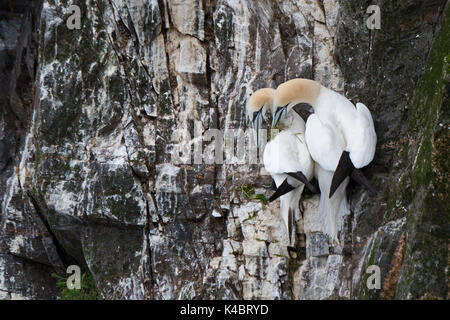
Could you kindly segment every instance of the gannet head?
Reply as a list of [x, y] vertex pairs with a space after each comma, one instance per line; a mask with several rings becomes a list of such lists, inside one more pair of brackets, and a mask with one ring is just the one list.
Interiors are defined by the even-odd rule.
[[256, 91], [252, 94], [248, 100], [246, 109], [247, 113], [247, 119], [252, 122], [252, 126], [256, 132], [256, 142], [259, 147], [259, 131], [262, 121], [266, 109], [271, 109], [273, 104], [273, 100], [275, 92], [275, 89], [269, 88], [264, 88]]
[[296, 78], [288, 81], [278, 86], [276, 90], [272, 110], [273, 117], [272, 122], [273, 128], [283, 116], [289, 112], [297, 103], [308, 103], [314, 107], [314, 105], [320, 93], [321, 85], [315, 81], [307, 79]]

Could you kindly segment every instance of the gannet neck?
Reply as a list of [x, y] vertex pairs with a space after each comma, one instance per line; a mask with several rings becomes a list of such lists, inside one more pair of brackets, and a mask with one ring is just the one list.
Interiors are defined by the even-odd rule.
[[295, 133], [304, 133], [305, 131], [305, 122], [301, 116], [294, 111], [295, 112], [290, 112], [286, 114], [286, 116], [281, 119], [280, 122], [280, 129], [282, 129]]
[[277, 88], [274, 100], [274, 106], [286, 106], [287, 104], [289, 110], [294, 106], [299, 103], [308, 103], [314, 107], [319, 96], [322, 86], [318, 82], [311, 80], [307, 79], [297, 78], [288, 81], [282, 84]]
[[343, 95], [330, 89], [326, 88], [322, 86], [319, 94], [314, 104], [312, 104], [314, 111], [318, 115], [321, 120], [326, 122], [326, 118], [330, 118], [335, 120], [338, 118], [346, 117], [351, 119], [355, 117], [356, 113], [356, 109], [352, 102]]

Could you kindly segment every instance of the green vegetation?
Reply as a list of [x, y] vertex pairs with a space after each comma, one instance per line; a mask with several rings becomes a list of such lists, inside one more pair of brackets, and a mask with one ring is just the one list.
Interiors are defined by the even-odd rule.
[[246, 184], [243, 184], [241, 187], [241, 191], [245, 197], [249, 198], [247, 199], [257, 200], [261, 201], [263, 204], [267, 204], [268, 201], [267, 201], [266, 197], [262, 194], [255, 194], [254, 187], [250, 186]]
[[448, 291], [446, 269], [448, 265], [448, 235], [447, 231], [449, 218], [448, 201], [447, 195], [449, 191], [448, 180], [448, 145], [449, 137], [448, 128], [449, 118], [447, 110], [448, 102], [447, 92], [449, 84], [446, 72], [450, 42], [448, 36], [450, 29], [450, 9], [448, 6], [442, 20], [440, 29], [435, 38], [422, 76], [419, 81], [408, 111], [407, 128], [407, 138], [398, 156], [401, 161], [396, 170], [401, 178], [396, 182], [398, 191], [392, 192], [388, 203], [391, 207], [396, 203], [403, 204], [406, 208], [406, 236], [402, 267], [396, 289], [394, 299], [418, 299], [426, 295], [445, 297]]
[[52, 274], [52, 278], [57, 279], [57, 286], [61, 291], [60, 300], [98, 300], [98, 292], [93, 278], [91, 273], [84, 272], [81, 277], [81, 289], [69, 289], [67, 286], [67, 280], [69, 275], [65, 276], [61, 276], [55, 273]]
[[249, 213], [247, 218], [242, 221], [245, 222], [246, 222], [256, 217], [257, 216], [257, 212], [255, 211], [251, 211], [253, 212]]
[[272, 129], [268, 131], [268, 139], [269, 141], [273, 140], [280, 131], [280, 123], [278, 122], [275, 126], [271, 128]]

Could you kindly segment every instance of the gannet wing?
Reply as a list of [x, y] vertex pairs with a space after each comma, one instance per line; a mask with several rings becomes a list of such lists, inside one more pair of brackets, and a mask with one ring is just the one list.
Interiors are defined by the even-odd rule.
[[331, 198], [336, 190], [345, 178], [351, 174], [355, 168], [353, 164], [350, 159], [349, 152], [344, 151], [341, 156], [339, 160], [339, 162], [333, 175], [329, 193], [329, 198]]
[[299, 172], [291, 173], [287, 173], [288, 175], [305, 184], [306, 187], [313, 193], [318, 193], [319, 191], [315, 185], [311, 183], [305, 175], [300, 171]]
[[306, 143], [312, 159], [320, 165], [324, 169], [328, 171], [334, 171], [336, 168], [342, 152], [343, 148], [338, 140], [335, 132], [328, 126], [322, 123], [315, 113], [309, 116], [306, 125], [306, 129], [305, 133]]
[[307, 178], [312, 178], [313, 164], [311, 157], [310, 157], [308, 149], [304, 143], [293, 134], [289, 132], [282, 131], [272, 140], [266, 145], [263, 156], [263, 160], [266, 171], [272, 174], [303, 172]]
[[283, 182], [277, 189], [273, 195], [269, 198], [269, 202], [271, 202], [275, 200], [281, 196], [295, 189], [296, 187], [293, 186], [288, 183], [288, 179], [286, 178]]
[[[316, 188], [309, 182], [313, 175], [313, 162], [309, 154], [306, 144], [293, 133], [286, 131], [282, 131], [271, 141], [266, 146], [263, 157], [265, 169], [274, 177], [275, 175], [286, 174], [294, 178], [294, 185], [290, 184], [288, 185], [294, 188], [298, 187], [299, 183], [295, 184], [295, 181], [302, 182], [313, 192], [317, 192]], [[291, 191], [293, 188], [287, 188], [286, 185], [288, 183], [286, 178], [285, 182], [284, 189], [280, 189], [281, 185], [276, 191], [274, 195], [271, 197], [272, 201], [281, 196]]]
[[367, 179], [362, 172], [362, 171], [356, 168], [351, 161], [349, 152], [344, 151], [342, 154], [335, 172], [334, 172], [330, 188], [329, 194], [329, 198], [331, 198], [339, 186], [346, 177], [349, 176], [354, 180], [367, 188], [373, 195], [376, 191], [372, 188]]
[[377, 138], [375, 132], [373, 120], [369, 110], [363, 103], [356, 103], [356, 115], [351, 131], [350, 135], [347, 135], [347, 145], [346, 150], [350, 152], [350, 158], [353, 164], [357, 168], [361, 168], [369, 164], [373, 160], [375, 152]]
[[376, 135], [371, 114], [367, 107], [361, 103], [357, 103], [354, 112], [339, 116], [339, 129], [344, 133], [346, 144], [340, 158], [334, 173], [330, 189], [329, 196], [331, 198], [336, 190], [345, 178], [349, 175], [354, 180], [363, 185], [371, 191], [373, 190], [368, 181], [359, 169], [365, 166], [371, 162], [374, 156], [376, 143]]

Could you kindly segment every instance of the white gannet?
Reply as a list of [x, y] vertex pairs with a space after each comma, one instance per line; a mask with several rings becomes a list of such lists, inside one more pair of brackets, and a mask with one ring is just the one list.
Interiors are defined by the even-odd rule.
[[321, 198], [319, 206], [319, 214], [327, 213], [332, 223], [330, 234], [334, 243], [338, 243], [337, 236], [336, 215], [342, 202], [345, 198], [345, 189], [348, 183], [348, 176], [372, 190], [367, 180], [359, 169], [369, 164], [374, 157], [376, 142], [376, 135], [370, 112], [364, 104], [357, 102], [356, 107], [346, 98], [340, 94], [324, 87], [312, 80], [304, 79], [293, 79], [284, 83], [277, 88], [273, 105], [275, 112], [272, 125], [276, 124], [284, 115], [292, 114], [291, 110], [297, 103], [309, 103], [315, 112], [307, 119], [305, 135], [307, 145], [312, 158], [320, 167], [316, 169], [316, 173], [321, 191]]
[[[271, 202], [280, 197], [280, 215], [287, 230], [289, 246], [293, 247], [295, 243], [295, 217], [299, 215], [299, 201], [305, 185], [312, 191], [316, 193], [316, 188], [308, 181], [312, 179], [314, 172], [314, 163], [311, 158], [306, 144], [304, 135], [305, 129], [305, 122], [297, 113], [293, 113], [281, 120], [281, 125], [285, 130], [281, 131], [278, 135], [266, 144], [263, 156], [263, 160], [266, 171], [271, 175], [277, 187], [276, 191], [269, 199]], [[258, 119], [261, 115], [263, 107], [270, 107], [272, 114], [276, 114], [272, 102], [275, 91], [274, 89], [262, 89], [255, 92], [250, 99], [250, 102], [258, 101], [258, 104], [251, 103], [251, 108], [246, 111], [254, 123], [255, 130], [259, 129]]]

